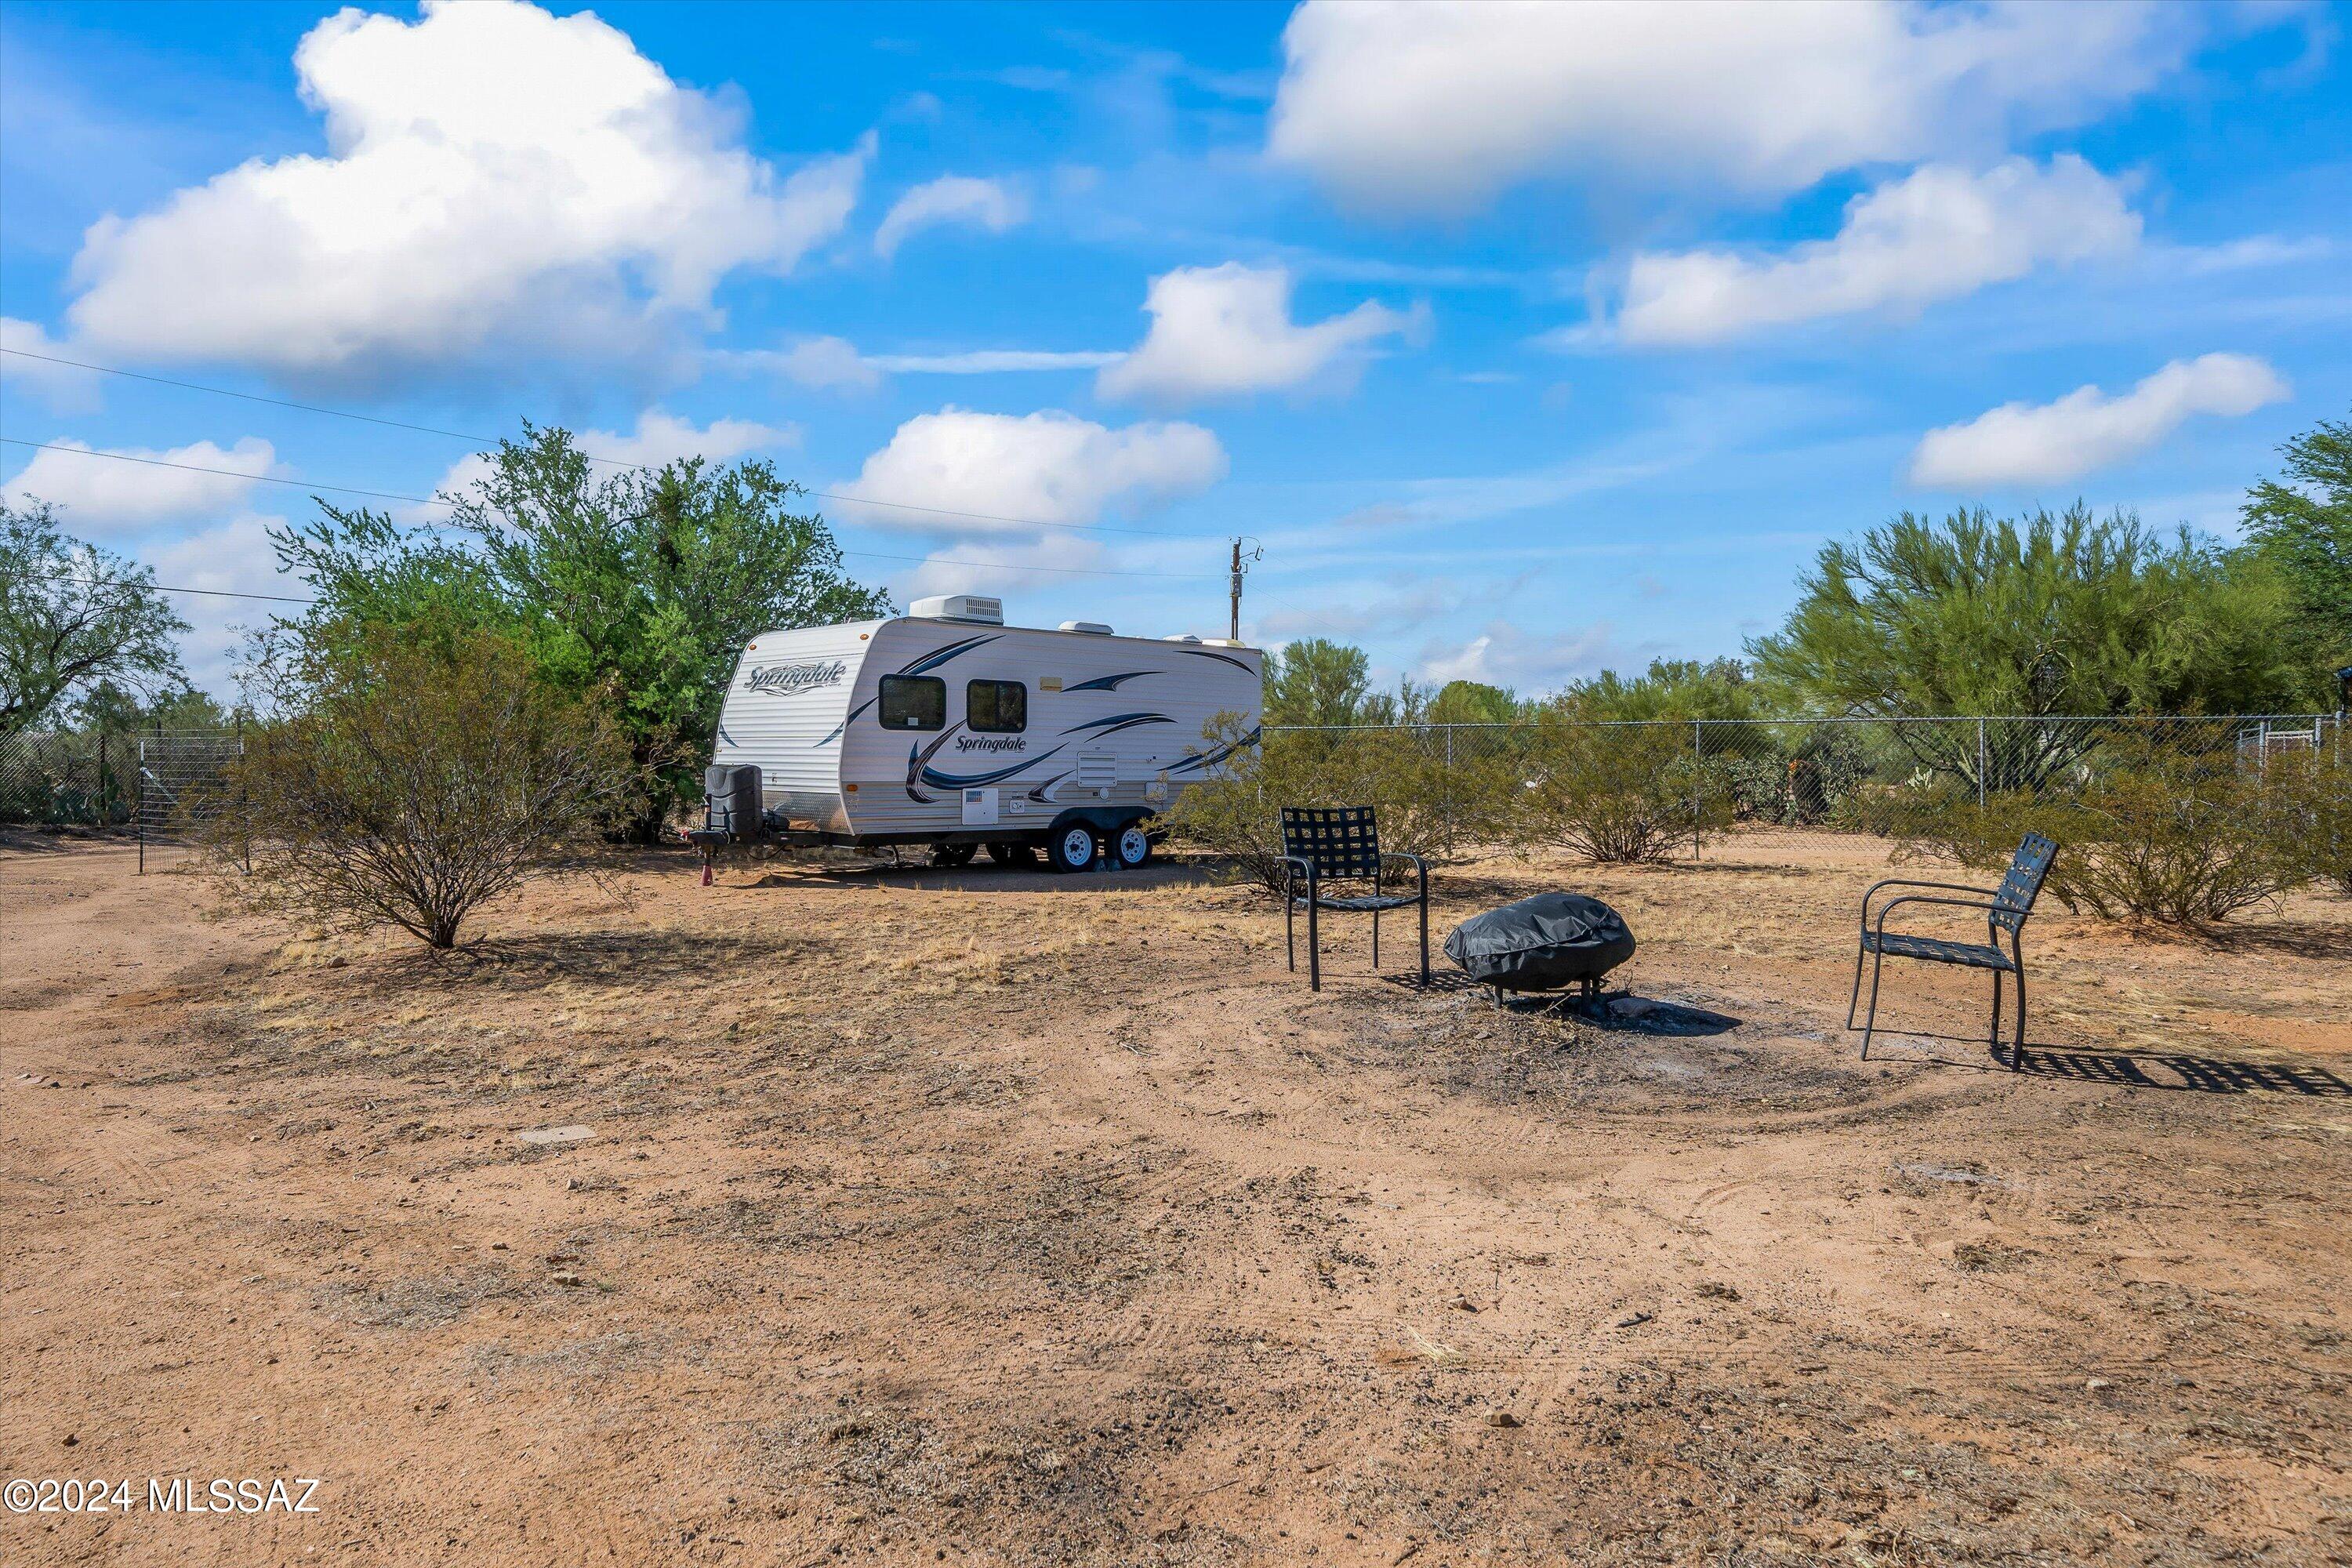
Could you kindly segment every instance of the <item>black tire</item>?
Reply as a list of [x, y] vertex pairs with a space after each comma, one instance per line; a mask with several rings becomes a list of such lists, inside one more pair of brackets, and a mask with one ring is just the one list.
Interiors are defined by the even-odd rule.
[[1047, 839], [1045, 849], [1048, 863], [1056, 872], [1072, 873], [1087, 870], [1096, 858], [1097, 843], [1094, 829], [1081, 822], [1068, 824], [1054, 831]]
[[1111, 842], [1111, 858], [1118, 868], [1124, 870], [1138, 870], [1148, 865], [1152, 858], [1153, 847], [1148, 832], [1141, 822], [1126, 824]]
[[970, 864], [975, 857], [979, 847], [970, 843], [941, 843], [931, 846], [930, 860], [934, 867], [947, 868], [961, 868]]
[[997, 866], [1009, 868], [1024, 868], [1034, 867], [1036, 860], [1036, 850], [1031, 844], [1016, 842], [991, 842], [986, 847], [990, 859]]

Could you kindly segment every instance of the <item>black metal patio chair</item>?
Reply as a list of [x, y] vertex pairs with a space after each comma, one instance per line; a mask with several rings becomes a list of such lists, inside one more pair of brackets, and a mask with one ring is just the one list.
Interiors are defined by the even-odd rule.
[[[1997, 1059], [2000, 1047], [2004, 974], [2016, 976], [2017, 1018], [2011, 1066], [2015, 1071], [2022, 1068], [2026, 1023], [2026, 990], [2021, 944], [2021, 929], [2032, 911], [2059, 846], [2046, 837], [2031, 832], [2025, 836], [1997, 889], [1897, 879], [1875, 882], [1864, 895], [1853, 994], [1850, 999], [1847, 1028], [1853, 1028], [1864, 957], [1872, 960], [1870, 1001], [1863, 1027], [1862, 1058], [1866, 1060], [1874, 1029], [1883, 959], [1889, 956], [1988, 970], [1993, 973], [1993, 1005], [1990, 1042]], [[1895, 909], [1906, 904], [1936, 905], [1984, 910], [1988, 922], [1988, 942], [1980, 944], [1885, 930], [1886, 917]], [[1966, 899], [1906, 891], [1883, 902], [1873, 924], [1871, 900], [1885, 889], [1923, 889], [1973, 895]], [[1999, 943], [2003, 933], [2010, 939], [2007, 952]]]
[[[1428, 931], [1428, 873], [1425, 862], [1416, 856], [1380, 850], [1374, 807], [1281, 808], [1285, 871], [1286, 941], [1289, 969], [1296, 970], [1295, 927], [1297, 909], [1307, 909], [1310, 953], [1310, 989], [1319, 991], [1319, 910], [1372, 912], [1372, 960], [1376, 971], [1379, 963], [1380, 914], [1384, 910], [1419, 905], [1420, 982], [1426, 987], [1430, 977]], [[1382, 893], [1382, 871], [1391, 860], [1411, 864], [1418, 877], [1416, 892]], [[1368, 882], [1368, 892], [1335, 895], [1325, 890], [1331, 882]], [[1306, 883], [1303, 896], [1297, 889], [1301, 876]]]

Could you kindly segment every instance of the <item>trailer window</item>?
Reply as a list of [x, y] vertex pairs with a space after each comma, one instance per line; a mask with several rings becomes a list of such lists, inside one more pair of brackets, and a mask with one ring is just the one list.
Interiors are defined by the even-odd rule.
[[977, 679], [967, 683], [967, 721], [971, 730], [980, 732], [1017, 733], [1025, 730], [1025, 686], [1019, 682]]
[[881, 678], [879, 700], [880, 723], [884, 728], [897, 730], [938, 731], [945, 725], [945, 683], [940, 678], [887, 675]]

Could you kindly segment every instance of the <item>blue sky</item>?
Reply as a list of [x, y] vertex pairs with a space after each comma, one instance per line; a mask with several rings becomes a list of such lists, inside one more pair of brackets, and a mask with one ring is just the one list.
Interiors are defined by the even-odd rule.
[[[1531, 689], [1660, 655], [1711, 657], [1778, 623], [1817, 546], [1904, 510], [2090, 502], [2223, 533], [2282, 438], [2352, 409], [2352, 9], [2299, 5], [1247, 6], [565, 6], [50, 5], [12, 0], [0, 24], [0, 487], [61, 503], [70, 526], [183, 587], [281, 593], [265, 535], [326, 484], [422, 497], [466, 479], [467, 441], [56, 365], [58, 358], [470, 434], [559, 422], [614, 459], [759, 456], [818, 491], [858, 575], [894, 592], [993, 591], [1023, 623], [1092, 617], [1145, 635], [1223, 629], [1225, 539], [1256, 541], [1244, 634], [1266, 644], [1318, 634], [1361, 642], [1385, 679], [1471, 677]], [[184, 595], [192, 672], [225, 690], [235, 632], [265, 605]]]

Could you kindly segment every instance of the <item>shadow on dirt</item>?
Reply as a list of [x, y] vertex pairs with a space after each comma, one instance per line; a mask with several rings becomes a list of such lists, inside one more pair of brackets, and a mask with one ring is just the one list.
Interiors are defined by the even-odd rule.
[[2302, 1063], [2244, 1060], [2181, 1052], [2133, 1052], [2027, 1045], [2021, 1068], [2013, 1068], [2007, 1047], [1994, 1053], [1982, 1039], [1906, 1030], [1891, 1038], [1973, 1046], [1982, 1054], [1973, 1057], [1887, 1055], [1875, 1050], [1871, 1060], [1890, 1065], [1935, 1066], [2085, 1083], [2105, 1084], [2168, 1091], [2226, 1095], [2266, 1092], [2310, 1098], [2352, 1098], [2352, 1083], [2330, 1068]]
[[1520, 1016], [1570, 1017], [1606, 1033], [1630, 1033], [1684, 1037], [1717, 1036], [1741, 1026], [1741, 1018], [1696, 1006], [1637, 995], [1630, 992], [1604, 992], [1590, 997], [1573, 994], [1496, 994], [1482, 983], [1457, 972], [1433, 972], [1425, 984], [1415, 972], [1381, 975], [1386, 983], [1417, 994], [1480, 994], [1495, 999], [1498, 1011]]

